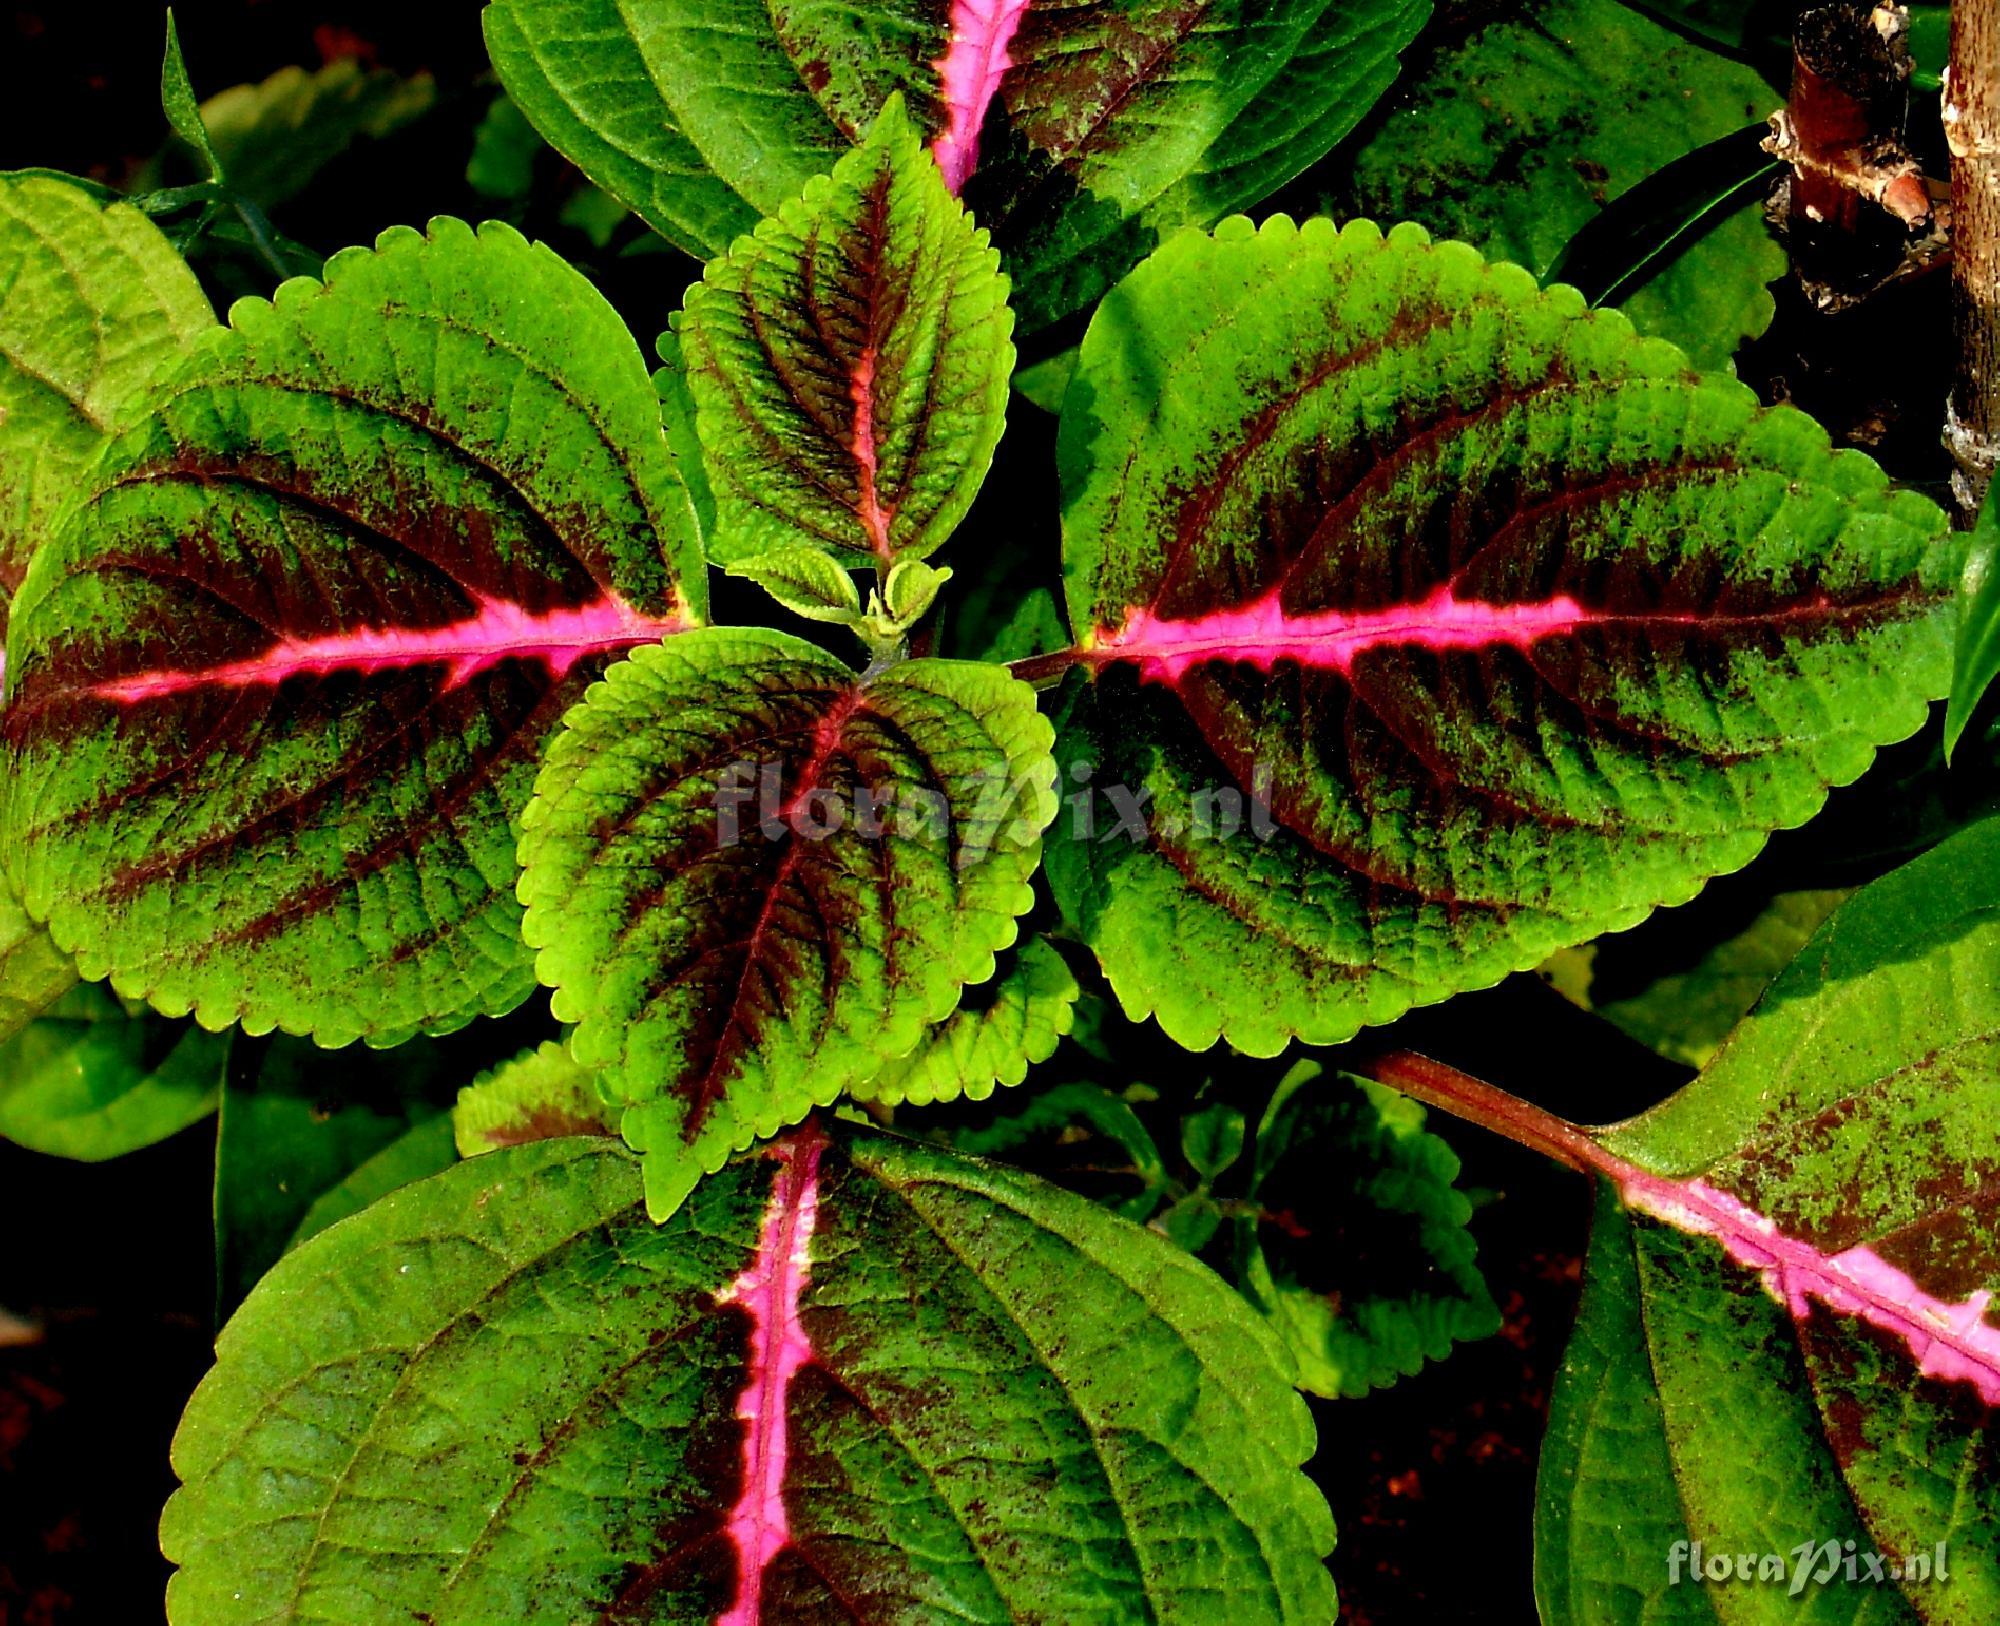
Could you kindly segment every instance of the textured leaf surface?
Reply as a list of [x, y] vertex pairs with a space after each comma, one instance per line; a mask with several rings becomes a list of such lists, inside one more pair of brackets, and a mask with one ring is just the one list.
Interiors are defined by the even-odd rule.
[[17, 606], [4, 737], [11, 770], [0, 827], [22, 899], [84, 970], [172, 1015], [381, 1043], [512, 1007], [533, 987], [514, 894], [514, 827], [547, 735], [611, 655], [697, 620], [705, 606], [694, 511], [669, 455], [655, 394], [629, 334], [579, 274], [507, 229], [438, 222], [428, 238], [403, 229], [330, 262], [326, 283], [290, 282], [272, 304], [248, 300], [176, 383], [173, 397], [101, 462], [88, 500], [42, 554]]
[[1099, 789], [1095, 826], [1060, 820], [1048, 863], [1057, 894], [1132, 1016], [1152, 1013], [1180, 1043], [1274, 1053], [1293, 1035], [1327, 1043], [1690, 897], [1707, 877], [1747, 863], [1770, 830], [1803, 822], [1884, 743], [1913, 731], [1947, 683], [1958, 550], [1939, 513], [1790, 410], [1763, 411], [1735, 381], [1695, 375], [1671, 346], [1635, 339], [1626, 321], [1413, 229], [1279, 221], [1178, 238], [1108, 298], [1091, 327], [1062, 423], [1066, 591], [1088, 681], [1073, 679], [1060, 749], [1070, 781]]
[[801, 1117], [915, 1048], [925, 1028], [949, 1015], [964, 984], [986, 981], [1030, 903], [1042, 829], [1054, 812], [1049, 730], [1028, 688], [997, 667], [935, 660], [906, 661], [864, 680], [822, 650], [778, 633], [716, 628], [687, 634], [614, 667], [551, 748], [521, 839], [526, 928], [558, 1019], [578, 1023], [570, 1050], [623, 1106], [622, 1133], [648, 1156], [649, 1195], [662, 1216], [732, 1151]]
[[[1641, 1339], [1617, 1357], [1655, 1387], [1690, 1536], [1717, 1551], [1789, 1552], [1801, 1542], [1855, 1537], [1861, 1549], [1899, 1557], [1949, 1548], [1952, 1582], [1891, 1589], [1873, 1618], [1975, 1623], [2000, 1611], [2000, 1445], [1990, 1422], [2000, 1399], [2000, 1324], [1990, 1308], [2000, 1285], [2000, 1098], [1993, 1052], [2000, 1039], [2000, 995], [1990, 971], [2000, 944], [2000, 826], [1989, 820], [1864, 890], [1830, 918], [1696, 1082], [1654, 1112], [1598, 1136], [1636, 1219], [1613, 1237], [1631, 1258], [1644, 1308]], [[1571, 1566], [1613, 1567], [1601, 1548], [1579, 1554], [1573, 1531]], [[1747, 1620], [1781, 1619], [1774, 1599], [1727, 1615]], [[1605, 1512], [1579, 1502], [1573, 1515], [1601, 1528]]]
[[1470, 1200], [1455, 1187], [1460, 1162], [1447, 1144], [1426, 1130], [1423, 1108], [1372, 1081], [1324, 1077], [1309, 1063], [1294, 1069], [1274, 1095], [1257, 1129], [1249, 1199], [1258, 1212], [1235, 1222], [1237, 1275], [1251, 1301], [1264, 1311], [1297, 1360], [1299, 1386], [1321, 1395], [1359, 1397], [1448, 1356], [1455, 1342], [1491, 1336], [1501, 1319], [1475, 1261]]
[[174, 1445], [184, 1484], [163, 1519], [163, 1547], [178, 1565], [168, 1609], [179, 1626], [289, 1619], [332, 1623], [622, 1620], [685, 1623], [954, 1621], [1325, 1626], [1336, 1611], [1321, 1557], [1333, 1538], [1325, 1506], [1299, 1471], [1313, 1434], [1269, 1334], [1220, 1282], [1158, 1238], [1040, 1182], [903, 1142], [845, 1133], [828, 1145], [810, 1133], [711, 1178], [663, 1228], [648, 1221], [634, 1160], [614, 1143], [569, 1138], [485, 1155], [390, 1197], [287, 1258], [226, 1331]]
[[1964, 603], [1944, 732], [1947, 759], [1956, 748], [1981, 701], [2000, 671], [2000, 486], [1990, 487], [1975, 524], [1963, 589]]
[[161, 1141], [215, 1112], [230, 1038], [128, 1009], [100, 985], [72, 986], [0, 1046], [0, 1136], [39, 1152], [93, 1162], [118, 1157]]
[[452, 1115], [458, 1152], [466, 1157], [508, 1146], [569, 1135], [616, 1133], [615, 1118], [598, 1091], [594, 1075], [575, 1063], [564, 1044], [551, 1041], [516, 1057], [484, 1075], [461, 1091]]
[[1049, 1059], [1071, 1026], [1080, 988], [1060, 953], [1043, 938], [1023, 942], [991, 984], [968, 989], [959, 1009], [924, 1035], [916, 1050], [850, 1090], [856, 1099], [919, 1106], [960, 1099], [985, 1100], [997, 1086], [1022, 1084], [1030, 1067]]
[[1013, 356], [1007, 286], [985, 236], [952, 197], [897, 101], [865, 142], [707, 269], [676, 322], [720, 516], [711, 554], [728, 564], [806, 539], [884, 567], [904, 556], [922, 557], [939, 547], [971, 505], [1003, 430]]
[[194, 276], [158, 229], [134, 207], [102, 201], [84, 189], [47, 175], [0, 176], [0, 588], [8, 599], [18, 589], [33, 551], [44, 541], [96, 452], [142, 408], [149, 388], [215, 320]]
[[674, 241], [705, 257], [717, 254], [756, 215], [771, 215], [870, 129], [891, 95], [902, 93], [949, 179], [1001, 247], [1031, 328], [1084, 307], [1164, 234], [1187, 222], [1205, 223], [1261, 199], [1330, 149], [1390, 85], [1399, 53], [1430, 14], [1427, 0], [1291, 1], [1193, 6], [1133, 0], [1077, 7], [1040, 0], [894, 0], [841, 7], [670, 0], [639, 6], [606, 0], [496, 0], [486, 13], [489, 48], [504, 83], [547, 139]]
[[[1529, 11], [1498, 9], [1492, 20], [1445, 47], [1425, 74], [1408, 82], [1377, 132], [1357, 152], [1340, 212], [1416, 222], [1546, 277], [1571, 239], [1609, 203], [1677, 158], [1761, 119], [1784, 99], [1759, 74], [1611, 0], [1552, 0]], [[1784, 275], [1786, 260], [1747, 194], [1736, 210], [1620, 302], [1640, 330], [1672, 339], [1704, 366], [1723, 366], [1744, 337], [1763, 332], [1774, 310], [1767, 284]]]

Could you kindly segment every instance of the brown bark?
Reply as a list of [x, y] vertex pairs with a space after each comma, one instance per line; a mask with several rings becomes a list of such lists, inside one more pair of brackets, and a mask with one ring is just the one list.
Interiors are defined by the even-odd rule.
[[1956, 371], [1945, 441], [1958, 465], [1953, 488], [1968, 517], [1976, 511], [2000, 459], [2000, 0], [1961, 0], [1953, 6], [1951, 65], [1943, 103], [1952, 166]]
[[1781, 223], [1800, 283], [1816, 308], [1844, 309], [1921, 264], [1933, 239], [1931, 202], [1920, 166], [1904, 142], [1909, 112], [1908, 16], [1902, 5], [1837, 0], [1803, 11], [1796, 24], [1792, 86], [1787, 106], [1774, 116], [1767, 148], [1792, 168], [1781, 195]]

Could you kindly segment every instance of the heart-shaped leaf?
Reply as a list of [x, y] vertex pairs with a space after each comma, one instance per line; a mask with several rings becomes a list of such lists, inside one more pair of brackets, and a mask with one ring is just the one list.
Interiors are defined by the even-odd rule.
[[705, 593], [694, 514], [662, 431], [658, 401], [629, 333], [579, 273], [506, 228], [438, 222], [428, 238], [403, 229], [329, 262], [325, 283], [290, 282], [271, 304], [246, 300], [176, 382], [171, 398], [99, 463], [88, 499], [41, 554], [17, 604], [4, 734], [9, 772], [0, 819], [10, 877], [83, 971], [172, 1015], [383, 1043], [511, 1007], [534, 986], [514, 896], [514, 827], [547, 736], [611, 654], [699, 620]]
[[1750, 860], [1771, 830], [1803, 822], [1883, 744], [1913, 732], [1948, 683], [1958, 549], [1940, 514], [1792, 410], [1763, 411], [1739, 383], [1695, 374], [1669, 345], [1635, 338], [1627, 321], [1417, 230], [1280, 220], [1178, 238], [1106, 299], [1088, 334], [1061, 428], [1068, 611], [1082, 642], [1060, 748], [1070, 781], [1098, 790], [1097, 804], [1059, 822], [1048, 864], [1059, 902], [1096, 952], [1129, 1014], [1154, 1014], [1176, 1041], [1274, 1053], [1294, 1036], [1327, 1043], [1636, 920]]
[[973, 502], [1004, 426], [1013, 354], [1006, 282], [987, 240], [948, 191], [897, 100], [884, 113], [868, 140], [708, 267], [676, 323], [719, 513], [710, 554], [727, 565], [811, 538], [852, 561], [887, 568], [903, 557], [924, 557], [942, 544]]
[[954, 1621], [1325, 1626], [1336, 1607], [1321, 1557], [1333, 1539], [1326, 1507], [1296, 1466], [1312, 1452], [1312, 1429], [1270, 1334], [1218, 1280], [1159, 1238], [1041, 1182], [895, 1139], [809, 1130], [712, 1178], [663, 1228], [649, 1222], [633, 1158], [611, 1141], [570, 1138], [495, 1152], [392, 1195], [283, 1260], [227, 1329], [178, 1433], [173, 1460], [185, 1483], [163, 1518], [162, 1545], [176, 1563], [168, 1614], [180, 1626], [301, 1617], [332, 1623], [635, 1620], [666, 1622]]
[[525, 928], [559, 1019], [579, 1024], [570, 1050], [623, 1107], [622, 1133], [647, 1156], [648, 1197], [662, 1217], [733, 1151], [796, 1120], [910, 1051], [957, 1004], [962, 986], [987, 980], [1029, 906], [1042, 829], [1053, 814], [1051, 732], [1028, 688], [994, 665], [912, 660], [862, 678], [819, 648], [775, 632], [713, 628], [637, 653], [594, 688], [550, 750], [520, 842]]
[[893, 0], [834, 7], [732, 0], [663, 0], [639, 8], [604, 0], [494, 0], [485, 13], [489, 48], [502, 81], [549, 141], [667, 236], [701, 256], [716, 254], [757, 215], [771, 215], [870, 129], [892, 94], [904, 94], [946, 177], [1001, 247], [1029, 328], [1083, 308], [1166, 232], [1252, 205], [1328, 151], [1390, 86], [1400, 52], [1429, 16], [1428, 0], [1286, 0], [1186, 6], [1139, 0], [1081, 7], [1040, 0]]
[[961, 1099], [986, 1100], [997, 1085], [1016, 1086], [1024, 1081], [1030, 1067], [1049, 1059], [1072, 1024], [1080, 987], [1061, 954], [1043, 938], [1032, 938], [1019, 945], [992, 983], [968, 990], [958, 1010], [927, 1033], [912, 1053], [850, 1089], [854, 1098], [891, 1105], [922, 1106]]
[[193, 341], [216, 325], [213, 314], [192, 272], [156, 227], [137, 210], [50, 175], [0, 175], [0, 605], [18, 589], [35, 548], [45, 539], [88, 464], [110, 436], [133, 419], [159, 375], [179, 362]]

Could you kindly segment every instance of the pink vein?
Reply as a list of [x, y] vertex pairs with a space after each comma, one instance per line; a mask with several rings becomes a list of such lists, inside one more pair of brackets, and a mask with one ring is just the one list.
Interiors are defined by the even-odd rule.
[[1148, 608], [1133, 608], [1118, 631], [1100, 630], [1084, 657], [1094, 663], [1135, 662], [1145, 677], [1173, 684], [1192, 667], [1212, 662], [1246, 663], [1268, 672], [1281, 660], [1347, 672], [1359, 654], [1394, 645], [1444, 651], [1507, 647], [1522, 648], [1590, 626], [1731, 628], [1769, 626], [1828, 617], [1841, 612], [1826, 595], [1817, 593], [1768, 610], [1741, 614], [1611, 611], [1588, 608], [1569, 596], [1506, 604], [1458, 598], [1447, 583], [1420, 600], [1376, 610], [1290, 613], [1276, 588], [1245, 605], [1186, 620], [1163, 619]]
[[366, 627], [303, 639], [281, 638], [255, 657], [198, 668], [166, 668], [93, 684], [90, 694], [126, 704], [199, 689], [269, 687], [299, 675], [323, 675], [344, 670], [371, 672], [434, 664], [448, 664], [450, 688], [507, 659], [537, 660], [560, 679], [581, 659], [593, 653], [654, 642], [685, 629], [678, 617], [652, 617], [609, 592], [591, 604], [536, 613], [508, 600], [480, 596], [478, 613], [464, 620], [436, 627]]
[[878, 353], [873, 343], [864, 350], [856, 364], [849, 387], [855, 415], [851, 451], [859, 470], [860, 518], [876, 554], [887, 563], [893, 561], [894, 550], [890, 542], [888, 516], [882, 511], [877, 487], [879, 464], [876, 436], [874, 389]]
[[1145, 608], [1132, 610], [1119, 632], [1101, 634], [1089, 654], [1094, 661], [1136, 661], [1145, 676], [1173, 683], [1192, 667], [1211, 661], [1245, 662], [1267, 672], [1281, 659], [1347, 672], [1358, 655], [1377, 646], [1400, 645], [1442, 650], [1505, 646], [1524, 648], [1600, 617], [1567, 596], [1537, 602], [1503, 605], [1457, 599], [1447, 584], [1418, 602], [1369, 611], [1327, 611], [1294, 616], [1283, 608], [1276, 589], [1246, 605], [1187, 620], [1164, 620]]
[[814, 1355], [800, 1318], [800, 1296], [810, 1277], [810, 1245], [816, 1223], [819, 1161], [826, 1139], [812, 1122], [770, 1151], [782, 1163], [769, 1199], [755, 1259], [719, 1297], [721, 1304], [741, 1304], [752, 1317], [748, 1377], [736, 1413], [745, 1422], [743, 1486], [726, 1528], [738, 1558], [738, 1588], [732, 1606], [717, 1618], [716, 1626], [761, 1626], [763, 1579], [770, 1562], [789, 1544], [790, 1534], [783, 1493], [788, 1451], [787, 1408], [790, 1381]]
[[940, 77], [940, 94], [950, 113], [946, 129], [935, 138], [932, 148], [951, 193], [958, 194], [977, 166], [981, 131], [990, 105], [1012, 63], [1007, 50], [1030, 0], [954, 0], [948, 51], [935, 65]]
[[1889, 1331], [1907, 1344], [1925, 1375], [1971, 1383], [1988, 1405], [2000, 1405], [2000, 1329], [1985, 1319], [1993, 1294], [1983, 1288], [1958, 1304], [1942, 1301], [1924, 1290], [1912, 1277], [1864, 1245], [1831, 1255], [1779, 1230], [1774, 1222], [1732, 1196], [1700, 1180], [1661, 1179], [1615, 1158], [1610, 1169], [1628, 1205], [1688, 1232], [1716, 1238], [1733, 1259], [1758, 1271], [1767, 1290], [1801, 1320], [1809, 1314], [1808, 1298]]

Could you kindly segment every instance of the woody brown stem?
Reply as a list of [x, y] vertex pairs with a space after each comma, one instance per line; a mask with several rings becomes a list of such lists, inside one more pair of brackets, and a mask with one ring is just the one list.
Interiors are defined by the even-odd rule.
[[1797, 22], [1792, 87], [1787, 107], [1774, 117], [1768, 149], [1792, 168], [1784, 194], [1785, 234], [1801, 284], [1821, 309], [1836, 309], [1866, 295], [1901, 270], [1913, 233], [1930, 224], [1931, 206], [1920, 168], [1904, 144], [1908, 113], [1908, 15], [1900, 5], [1841, 0], [1804, 11]]
[[1957, 345], [1954, 384], [1945, 441], [1958, 466], [1953, 488], [1968, 520], [1976, 512], [2000, 459], [2000, 6], [1990, 0], [1953, 6], [1951, 63], [1944, 101], [1944, 118], [1952, 159], [1954, 315]]

